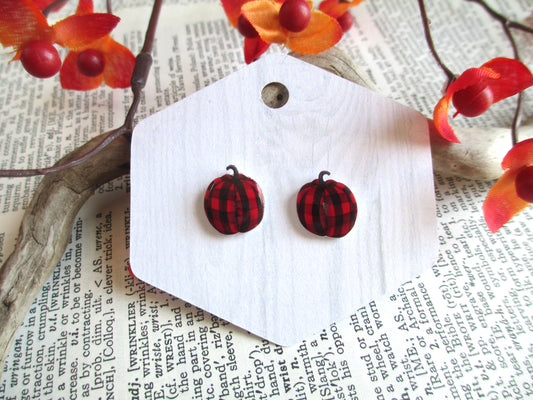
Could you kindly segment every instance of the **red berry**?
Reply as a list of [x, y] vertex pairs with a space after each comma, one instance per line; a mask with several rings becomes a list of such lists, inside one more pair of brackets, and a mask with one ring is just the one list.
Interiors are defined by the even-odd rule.
[[521, 169], [519, 173], [517, 174], [515, 182], [515, 186], [518, 197], [527, 202], [533, 203], [533, 166], [528, 166]]
[[60, 69], [62, 63], [57, 50], [51, 43], [40, 40], [36, 40], [25, 45], [21, 53], [20, 60], [23, 66], [29, 74], [38, 78], [48, 78], [54, 76]]
[[452, 102], [458, 113], [468, 117], [474, 117], [483, 114], [493, 103], [493, 94], [491, 89], [484, 83], [478, 83], [453, 93]]
[[242, 35], [247, 38], [254, 38], [258, 36], [258, 33], [251, 23], [242, 15], [240, 15], [238, 19], [238, 29], [241, 34]]
[[347, 11], [339, 17], [338, 16], [337, 20], [343, 31], [343, 32], [347, 32], [353, 25], [354, 21], [354, 19], [351, 13]]
[[282, 27], [292, 32], [299, 32], [304, 30], [309, 24], [311, 17], [311, 9], [305, 0], [286, 0], [282, 5], [279, 12], [279, 20]]
[[100, 51], [93, 49], [87, 49], [78, 54], [76, 62], [79, 70], [83, 75], [90, 77], [95, 77], [99, 75], [103, 72], [105, 65], [105, 60], [103, 55]]

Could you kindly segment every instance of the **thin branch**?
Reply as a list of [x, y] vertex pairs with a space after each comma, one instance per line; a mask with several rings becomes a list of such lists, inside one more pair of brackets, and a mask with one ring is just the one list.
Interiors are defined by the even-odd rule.
[[497, 20], [503, 24], [505, 24], [510, 28], [521, 30], [525, 32], [532, 33], [533, 35], [533, 28], [515, 21], [510, 20], [506, 17], [496, 11], [486, 4], [484, 0], [465, 0], [467, 1], [475, 3], [483, 7], [489, 14], [493, 18]]
[[428, 19], [425, 7], [424, 0], [418, 0], [418, 3], [422, 20], [422, 23], [424, 28], [424, 32], [427, 44], [435, 60], [447, 77], [450, 84], [455, 78], [455, 74], [443, 63], [438, 54], [435, 47], [431, 34], [429, 24], [429, 19]]
[[[516, 60], [520, 60], [519, 50], [515, 39], [510, 29], [513, 28], [521, 29], [527, 32], [533, 33], [533, 29], [530, 28], [510, 20], [487, 5], [484, 0], [467, 0], [465, 1], [473, 2], [481, 6], [489, 15], [500, 23], [505, 34], [511, 45], [513, 56]], [[521, 120], [521, 116], [523, 96], [522, 91], [518, 95], [515, 111], [511, 127], [511, 140], [514, 147], [518, 142], [518, 130]]]
[[[521, 91], [517, 97], [517, 101], [512, 123], [511, 128], [511, 140], [514, 147], [518, 142], [518, 129], [520, 125], [522, 107], [523, 95]], [[518, 48], [514, 37], [509, 27], [508, 21], [504, 21], [500, 20], [503, 29], [512, 47], [513, 55], [515, 59], [520, 60]]]
[[98, 145], [91, 149], [86, 153], [72, 159], [67, 162], [54, 165], [50, 167], [33, 169], [18, 169], [0, 170], [0, 177], [27, 177], [50, 174], [81, 164], [101, 151], [113, 141], [124, 134], [128, 133], [128, 130], [123, 126], [120, 128], [110, 131], [102, 140]]
[[155, 0], [145, 38], [143, 46], [139, 55], [137, 56], [135, 65], [131, 80], [131, 87], [133, 94], [133, 101], [128, 112], [123, 126], [128, 130], [128, 135], [131, 135], [133, 128], [133, 121], [141, 96], [142, 89], [145, 87], [150, 69], [152, 64], [152, 57], [151, 55], [155, 38], [155, 34], [159, 17], [163, 2], [163, 0]]
[[513, 146], [517, 144], [519, 140], [518, 137], [518, 127], [520, 126], [522, 114], [521, 113], [522, 104], [523, 100], [523, 92], [519, 92], [521, 93], [518, 93], [517, 102], [515, 112], [512, 123], [511, 130], [511, 136], [512, 144]]

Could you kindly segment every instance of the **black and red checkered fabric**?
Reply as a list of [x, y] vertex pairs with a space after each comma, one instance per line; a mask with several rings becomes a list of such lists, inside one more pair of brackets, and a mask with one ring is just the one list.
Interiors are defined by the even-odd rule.
[[327, 171], [322, 171], [319, 178], [302, 186], [297, 197], [297, 212], [300, 221], [305, 228], [316, 235], [332, 237], [343, 237], [352, 229], [355, 223], [357, 215], [357, 206], [355, 198], [350, 189], [342, 183], [331, 180], [324, 181], [322, 175], [328, 173]]
[[239, 173], [235, 167], [231, 166], [227, 169], [233, 169], [234, 175], [227, 174], [213, 180], [207, 189], [204, 198], [204, 207], [208, 220], [215, 229], [224, 234], [233, 234], [239, 232], [247, 232], [259, 225], [263, 217], [264, 211], [264, 199], [261, 189], [255, 181]]

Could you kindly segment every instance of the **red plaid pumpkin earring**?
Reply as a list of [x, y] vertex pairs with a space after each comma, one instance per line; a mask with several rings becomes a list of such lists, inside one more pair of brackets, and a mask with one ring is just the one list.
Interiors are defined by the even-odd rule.
[[244, 175], [240, 174], [235, 166], [229, 165], [226, 170], [233, 170], [233, 175], [227, 174], [217, 178], [211, 182], [206, 191], [204, 198], [204, 207], [208, 220], [215, 229], [224, 234], [233, 234], [239, 232], [247, 232], [258, 226], [263, 217], [264, 211], [264, 200], [262, 190], [255, 181]]
[[350, 189], [342, 183], [331, 180], [324, 181], [324, 175], [330, 175], [329, 171], [322, 171], [317, 179], [302, 186], [297, 196], [297, 211], [299, 219], [303, 226], [309, 231], [317, 235], [337, 238], [345, 236], [354, 226], [357, 215], [357, 206], [355, 198]]

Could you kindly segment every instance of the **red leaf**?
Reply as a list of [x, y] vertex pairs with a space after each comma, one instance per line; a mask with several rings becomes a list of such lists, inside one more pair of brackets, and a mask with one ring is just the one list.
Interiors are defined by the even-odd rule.
[[513, 169], [519, 169], [525, 166], [533, 165], [533, 138], [525, 140], [518, 143], [511, 148], [504, 158], [502, 162], [502, 167], [504, 170]]
[[448, 87], [446, 94], [438, 103], [434, 110], [433, 116], [437, 129], [443, 137], [450, 141], [459, 142], [448, 122], [448, 109], [454, 94], [461, 90], [482, 83], [486, 84], [492, 94], [492, 104], [518, 93], [533, 85], [533, 76], [526, 66], [518, 60], [500, 57], [491, 60], [484, 64], [479, 68], [472, 68], [468, 69]]
[[77, 67], [76, 62], [78, 53], [74, 51], [70, 51], [63, 62], [60, 72], [60, 80], [61, 86], [65, 89], [85, 91], [94, 89], [100, 86], [103, 79], [102, 75], [95, 77], [88, 77], [82, 74]]
[[107, 85], [112, 88], [125, 88], [130, 86], [131, 77], [135, 63], [135, 58], [129, 49], [117, 42], [108, 35], [92, 43], [91, 48], [99, 51], [103, 54], [105, 62], [104, 70], [102, 74], [96, 77], [91, 78], [84, 75], [79, 72], [76, 63], [78, 52], [70, 51], [67, 55], [60, 73], [61, 83], [64, 89], [79, 90], [90, 90], [99, 87], [103, 81]]
[[103, 46], [98, 49], [103, 52], [105, 60], [105, 66], [103, 75], [105, 84], [112, 88], [124, 88], [129, 87], [135, 63], [135, 57], [129, 49], [114, 40], [108, 36], [101, 41]]
[[495, 58], [482, 65], [481, 68], [489, 69], [501, 75], [498, 79], [490, 80], [488, 82], [494, 96], [493, 104], [508, 97], [510, 97], [524, 90], [533, 85], [533, 76], [527, 67], [521, 62], [514, 59], [499, 57], [500, 58]]
[[30, 0], [0, 0], [0, 42], [4, 47], [13, 46], [18, 50], [24, 44], [32, 40], [44, 40], [52, 43], [52, 29], [38, 7]]
[[491, 232], [495, 233], [516, 214], [521, 211], [529, 205], [529, 203], [519, 198], [516, 192], [515, 185], [515, 179], [520, 169], [507, 170], [502, 177], [494, 185], [489, 192], [483, 206], [484, 218]]
[[472, 68], [468, 69], [461, 74], [448, 88], [445, 96], [451, 99], [455, 92], [465, 89], [470, 86], [475, 85], [481, 82], [487, 82], [490, 86], [490, 82], [500, 78], [502, 74], [485, 67], [480, 68]]
[[53, 26], [55, 37], [55, 42], [62, 46], [75, 50], [82, 48], [87, 46], [96, 40], [110, 33], [118, 23], [120, 19], [112, 14], [104, 13], [94, 13], [96, 14], [74, 15], [60, 21]]
[[244, 51], [245, 63], [249, 64], [256, 60], [269, 48], [270, 44], [263, 41], [259, 36], [255, 38], [244, 38]]

